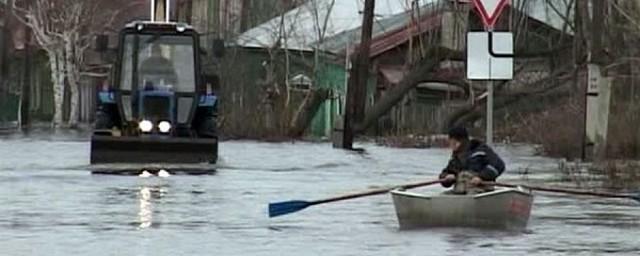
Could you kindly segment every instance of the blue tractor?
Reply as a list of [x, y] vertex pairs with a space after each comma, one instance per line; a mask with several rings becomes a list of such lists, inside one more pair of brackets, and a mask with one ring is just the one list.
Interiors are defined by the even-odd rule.
[[[127, 168], [131, 170], [152, 168], [161, 169], [189, 169], [187, 165], [209, 166], [216, 163], [218, 155], [217, 108], [218, 99], [212, 88], [217, 87], [219, 82], [216, 75], [204, 75], [201, 62], [206, 53], [201, 49], [199, 35], [191, 26], [182, 23], [141, 21], [128, 24], [119, 34], [119, 44], [116, 63], [113, 67], [110, 85], [99, 89], [95, 128], [91, 141], [91, 165], [96, 166], [111, 166], [106, 168], [97, 168], [102, 172], [109, 169], [119, 170], [113, 164], [142, 164], [142, 166]], [[218, 48], [214, 50], [216, 57], [220, 57], [224, 44], [216, 40]]]

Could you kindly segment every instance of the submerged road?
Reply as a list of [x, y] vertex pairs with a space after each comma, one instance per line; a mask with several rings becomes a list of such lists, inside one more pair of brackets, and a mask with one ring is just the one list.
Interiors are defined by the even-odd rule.
[[[192, 177], [181, 176], [141, 178], [91, 175], [86, 169], [89, 155], [89, 144], [85, 138], [73, 136], [51, 137], [19, 137], [0, 137], [0, 255], [14, 256], [33, 255], [269, 255], [560, 255], [640, 255], [640, 205], [630, 201], [537, 194], [528, 231], [521, 233], [459, 229], [437, 229], [414, 231], [399, 231], [391, 199], [386, 195], [370, 197], [313, 207], [297, 213], [274, 219], [267, 218], [266, 206], [269, 202], [296, 199], [318, 199], [369, 188], [375, 185], [399, 184], [434, 178], [447, 161], [448, 151], [441, 149], [393, 149], [363, 143], [368, 154], [361, 155], [333, 149], [330, 144], [288, 143], [273, 144], [250, 142], [227, 142], [220, 144], [222, 164], [217, 175]], [[557, 163], [551, 159], [531, 156], [531, 150], [523, 145], [497, 148], [508, 164], [509, 171], [502, 180], [510, 182], [538, 182], [557, 179]], [[438, 193], [441, 187], [429, 187], [420, 191]]]

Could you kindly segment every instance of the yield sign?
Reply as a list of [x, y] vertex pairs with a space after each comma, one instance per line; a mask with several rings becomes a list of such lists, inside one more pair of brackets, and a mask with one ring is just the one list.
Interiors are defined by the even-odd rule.
[[492, 29], [501, 13], [509, 1], [507, 0], [472, 0], [474, 5], [479, 13], [482, 19], [484, 25], [488, 28]]

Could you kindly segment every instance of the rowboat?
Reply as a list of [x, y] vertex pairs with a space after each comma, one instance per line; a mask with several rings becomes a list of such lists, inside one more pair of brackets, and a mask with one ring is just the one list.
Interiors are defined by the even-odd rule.
[[532, 193], [521, 188], [502, 188], [493, 191], [471, 195], [453, 195], [443, 194], [432, 196], [401, 190], [395, 190], [391, 191], [400, 229], [411, 229], [441, 227], [460, 227], [513, 230], [524, 230], [529, 220], [533, 198]]

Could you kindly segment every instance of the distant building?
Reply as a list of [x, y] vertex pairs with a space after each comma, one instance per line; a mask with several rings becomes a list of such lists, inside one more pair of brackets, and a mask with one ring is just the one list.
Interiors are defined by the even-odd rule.
[[[263, 86], [260, 82], [265, 80], [265, 71], [260, 67], [263, 63], [276, 62], [275, 66], [279, 67], [276, 81], [282, 85], [288, 81], [290, 85], [294, 85], [296, 80], [306, 78], [305, 88], [322, 88], [330, 91], [330, 96], [320, 106], [309, 126], [308, 133], [314, 137], [329, 137], [335, 124], [343, 113], [347, 75], [344, 58], [336, 57], [332, 52], [322, 48], [322, 43], [332, 37], [361, 26], [362, 22], [361, 12], [363, 7], [362, 0], [317, 0], [306, 2], [300, 6], [248, 30], [237, 37], [234, 44], [242, 59], [238, 64], [238, 69], [243, 69], [250, 65], [254, 71], [245, 73], [233, 84], [242, 84], [242, 87], [228, 88], [236, 93], [242, 93], [244, 99], [259, 99]], [[377, 4], [376, 14], [383, 18], [405, 11], [404, 1], [395, 0], [393, 1], [382, 1]], [[278, 110], [285, 112], [293, 111], [303, 104], [304, 92], [297, 86], [290, 92], [297, 101], [291, 101], [290, 109]], [[282, 69], [286, 61], [286, 55], [289, 56], [290, 69], [288, 73]]]
[[[311, 56], [314, 51], [322, 52], [321, 63], [328, 63], [332, 70], [333, 80], [324, 79], [322, 74], [315, 74], [316, 83], [322, 84], [324, 80], [334, 85], [335, 96], [323, 107], [324, 111], [318, 113], [311, 131], [315, 136], [324, 136], [341, 113], [339, 109], [326, 106], [344, 106], [344, 91], [348, 68], [347, 57], [359, 44], [362, 19], [360, 12], [362, 3], [356, 0], [337, 1], [320, 0], [310, 2], [249, 30], [239, 36], [235, 43], [247, 54], [242, 62], [244, 66], [262, 63], [267, 54], [280, 50], [292, 52], [291, 56]], [[372, 75], [369, 82], [367, 106], [373, 105], [390, 90], [399, 84], [416, 61], [429, 56], [422, 56], [428, 47], [439, 46], [462, 52], [466, 50], [466, 31], [482, 29], [478, 19], [472, 13], [470, 4], [446, 0], [434, 0], [420, 1], [422, 5], [407, 6], [405, 1], [393, 1], [377, 2], [371, 50]], [[454, 81], [466, 81], [465, 61], [443, 61], [432, 73], [433, 82], [418, 83], [386, 116], [382, 117], [377, 130], [379, 134], [396, 133], [432, 133], [441, 131], [446, 125], [448, 115], [470, 101], [483, 99], [482, 91], [475, 94], [469, 86], [462, 86]], [[503, 28], [515, 27], [519, 45], [523, 47], [542, 47], [540, 36], [532, 31], [554, 39], [562, 33], [563, 21], [557, 13], [552, 12], [545, 2], [536, 0], [527, 2], [516, 0], [510, 9], [506, 11], [499, 25]], [[527, 72], [523, 72], [511, 83], [515, 86], [548, 73], [549, 67], [543, 62], [535, 65], [526, 65]], [[324, 37], [318, 35], [318, 21], [322, 21], [329, 16]], [[256, 79], [249, 73], [244, 82], [250, 84]], [[562, 6], [555, 6], [561, 12]], [[252, 86], [244, 86], [244, 91]], [[337, 76], [344, 80], [338, 82]], [[328, 12], [333, 2], [333, 9]]]

